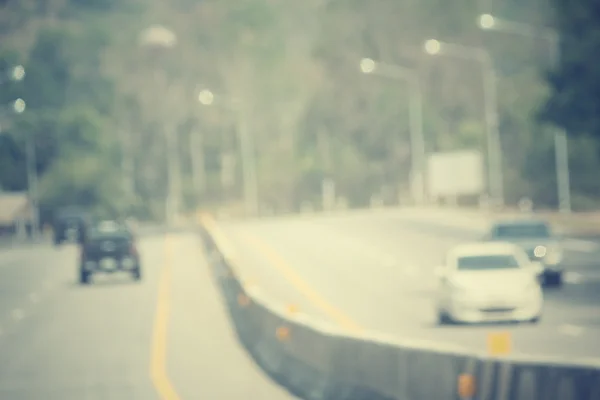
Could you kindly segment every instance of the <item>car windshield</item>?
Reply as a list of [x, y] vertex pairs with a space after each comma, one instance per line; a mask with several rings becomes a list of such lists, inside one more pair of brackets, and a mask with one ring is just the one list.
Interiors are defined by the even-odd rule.
[[510, 269], [519, 268], [520, 266], [518, 261], [513, 255], [507, 254], [501, 254], [499, 255], [483, 255], [459, 257], [457, 261], [457, 266], [458, 270], [489, 270]]
[[497, 238], [550, 238], [550, 230], [548, 226], [544, 224], [516, 224], [514, 225], [499, 225], [494, 228], [492, 232], [492, 237]]
[[129, 231], [122, 225], [117, 222], [113, 221], [103, 221], [92, 228], [91, 232], [91, 237], [108, 236], [129, 236]]

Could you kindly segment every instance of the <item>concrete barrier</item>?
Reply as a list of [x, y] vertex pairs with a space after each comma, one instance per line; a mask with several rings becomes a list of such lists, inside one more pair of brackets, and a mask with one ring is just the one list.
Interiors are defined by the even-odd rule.
[[310, 400], [451, 400], [459, 399], [484, 400], [600, 400], [600, 362], [566, 362], [562, 360], [549, 360], [494, 358], [459, 348], [420, 341], [384, 337], [375, 333], [346, 332], [335, 326], [315, 321], [300, 313], [283, 309], [262, 295], [258, 288], [245, 286], [236, 269], [236, 262], [232, 250], [228, 248], [214, 222], [208, 217], [202, 220], [200, 234], [213, 268], [225, 302], [229, 309], [232, 322], [240, 341], [255, 360], [271, 377], [298, 397]]

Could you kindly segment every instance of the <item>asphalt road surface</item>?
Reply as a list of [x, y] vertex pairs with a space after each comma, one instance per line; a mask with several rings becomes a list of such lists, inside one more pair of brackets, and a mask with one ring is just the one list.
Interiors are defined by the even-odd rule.
[[567, 243], [566, 261], [568, 266], [565, 285], [558, 289], [548, 289], [545, 293], [545, 310], [540, 324], [501, 324], [439, 327], [436, 323], [433, 297], [436, 284], [432, 269], [442, 262], [445, 252], [456, 244], [480, 238], [478, 233], [448, 226], [438, 227], [431, 223], [421, 223], [398, 212], [362, 212], [323, 216], [300, 216], [241, 222], [223, 221], [218, 224], [235, 249], [241, 274], [261, 287], [262, 291], [274, 301], [292, 304], [313, 317], [333, 321], [346, 328], [380, 332], [396, 338], [426, 340], [457, 345], [471, 350], [486, 351], [488, 332], [511, 331], [513, 353], [528, 355], [567, 358], [600, 358], [600, 252], [594, 244], [575, 241]]
[[143, 239], [139, 245], [144, 267], [144, 280], [137, 283], [124, 276], [98, 276], [94, 284], [84, 288], [76, 282], [77, 248], [67, 245], [57, 249], [50, 246], [9, 250], [0, 254], [0, 399], [21, 400], [145, 400], [249, 399], [284, 400], [294, 398], [266, 377], [240, 346], [231, 327], [227, 313], [203, 256], [199, 238], [192, 234], [174, 234]]

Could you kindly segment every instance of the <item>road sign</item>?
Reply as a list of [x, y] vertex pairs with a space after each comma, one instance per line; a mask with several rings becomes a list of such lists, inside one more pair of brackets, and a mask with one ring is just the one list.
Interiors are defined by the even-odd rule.
[[487, 345], [488, 353], [493, 356], [498, 356], [507, 355], [511, 352], [512, 348], [512, 338], [510, 332], [505, 331], [503, 332], [494, 332], [488, 333], [487, 338]]
[[464, 195], [479, 195], [484, 191], [485, 185], [485, 172], [483, 158], [480, 152], [473, 150], [463, 150], [465, 151], [444, 152], [431, 154], [428, 159], [426, 180], [428, 195], [438, 198], [453, 197]]

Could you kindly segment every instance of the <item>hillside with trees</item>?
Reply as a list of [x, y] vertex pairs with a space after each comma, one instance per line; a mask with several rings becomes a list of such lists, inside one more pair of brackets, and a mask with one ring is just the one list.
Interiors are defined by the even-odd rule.
[[[367, 206], [375, 193], [390, 205], [408, 197], [411, 156], [409, 126], [409, 90], [406, 81], [362, 74], [358, 63], [365, 57], [410, 69], [418, 76], [423, 95], [424, 136], [426, 152], [472, 148], [486, 150], [482, 67], [475, 59], [431, 56], [422, 47], [427, 38], [487, 50], [497, 75], [499, 121], [506, 204], [511, 206], [526, 195], [541, 207], [558, 207], [553, 134], [555, 127], [565, 128], [569, 136], [572, 199], [574, 210], [597, 208], [600, 201], [600, 155], [598, 151], [600, 76], [595, 64], [600, 16], [590, 0], [567, 5], [565, 0], [482, 1], [312, 0], [294, 3], [262, 0], [222, 1], [59, 0], [50, 2], [6, 0], [0, 2], [0, 71], [3, 75], [0, 97], [0, 187], [7, 191], [27, 190], [26, 143], [34, 143], [41, 205], [46, 213], [63, 204], [80, 204], [105, 214], [134, 214], [141, 218], [163, 218], [168, 192], [175, 192], [181, 209], [240, 203], [244, 193], [256, 181], [258, 207], [283, 212], [297, 210], [307, 202], [319, 207], [323, 179], [335, 181], [337, 193], [353, 207]], [[505, 31], [481, 29], [476, 22], [480, 13], [489, 13], [527, 28], [528, 35]], [[558, 60], [545, 33], [549, 28], [561, 37]], [[10, 70], [21, 64], [27, 73], [22, 81], [11, 80]], [[203, 89], [213, 93], [212, 104], [203, 105], [198, 96]], [[11, 107], [18, 97], [26, 101], [26, 109], [18, 115]]]

